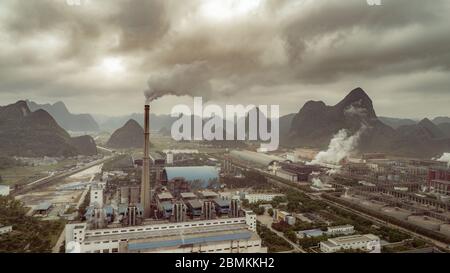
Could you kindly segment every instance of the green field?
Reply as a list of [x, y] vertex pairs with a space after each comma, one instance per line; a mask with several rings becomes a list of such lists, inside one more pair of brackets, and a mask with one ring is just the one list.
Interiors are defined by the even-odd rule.
[[78, 162], [74, 159], [66, 159], [61, 161], [56, 164], [45, 166], [15, 166], [4, 169], [0, 169], [0, 175], [2, 178], [1, 184], [12, 185], [25, 184], [44, 177], [48, 176], [48, 172], [62, 170], [65, 166], [69, 165], [73, 165]]

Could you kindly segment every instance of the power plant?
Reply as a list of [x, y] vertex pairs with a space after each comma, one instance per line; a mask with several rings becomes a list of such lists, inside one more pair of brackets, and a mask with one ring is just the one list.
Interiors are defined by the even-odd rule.
[[145, 105], [144, 129], [144, 153], [142, 171], [141, 195], [141, 203], [143, 206], [143, 218], [150, 218], [151, 208], [150, 178], [150, 156], [149, 152], [150, 142], [150, 125], [149, 116], [150, 108], [149, 104]]

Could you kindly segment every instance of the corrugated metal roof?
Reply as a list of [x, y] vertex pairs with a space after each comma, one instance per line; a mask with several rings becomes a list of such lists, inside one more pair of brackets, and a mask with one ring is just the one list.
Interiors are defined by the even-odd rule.
[[166, 167], [164, 170], [168, 180], [169, 181], [175, 178], [183, 178], [187, 181], [191, 182], [194, 181], [200, 181], [203, 187], [207, 187], [210, 181], [219, 179], [219, 172], [217, 168], [212, 166], [190, 166], [186, 167]]
[[252, 234], [249, 232], [245, 232], [243, 233], [229, 234], [204, 237], [200, 237], [188, 238], [183, 240], [181, 239], [161, 241], [156, 242], [134, 243], [128, 243], [128, 249], [132, 251], [136, 251], [140, 250], [160, 248], [167, 247], [174, 247], [184, 245], [195, 244], [199, 244], [211, 242], [215, 242], [235, 240], [242, 240], [251, 238]]

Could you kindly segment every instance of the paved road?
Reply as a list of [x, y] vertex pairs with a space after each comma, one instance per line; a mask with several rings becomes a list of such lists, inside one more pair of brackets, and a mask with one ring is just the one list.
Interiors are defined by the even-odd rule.
[[65, 228], [64, 228], [61, 233], [55, 245], [52, 249], [52, 253], [59, 253], [61, 247], [65, 239]]
[[258, 221], [263, 225], [270, 229], [271, 231], [275, 233], [289, 243], [294, 249], [294, 251], [300, 252], [303, 253], [308, 253], [297, 244], [293, 242], [286, 237], [285, 237], [283, 233], [276, 230], [272, 228], [273, 218], [266, 214], [263, 215], [259, 216], [257, 216]]

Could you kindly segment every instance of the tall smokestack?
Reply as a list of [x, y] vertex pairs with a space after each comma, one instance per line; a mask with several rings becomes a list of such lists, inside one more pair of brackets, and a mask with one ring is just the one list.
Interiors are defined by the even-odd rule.
[[144, 146], [143, 169], [142, 173], [141, 194], [141, 202], [143, 206], [143, 218], [149, 218], [151, 209], [150, 205], [151, 201], [150, 188], [150, 161], [149, 150], [150, 142], [149, 137], [150, 139], [149, 117], [150, 107], [147, 103], [145, 106], [145, 112], [144, 135]]

